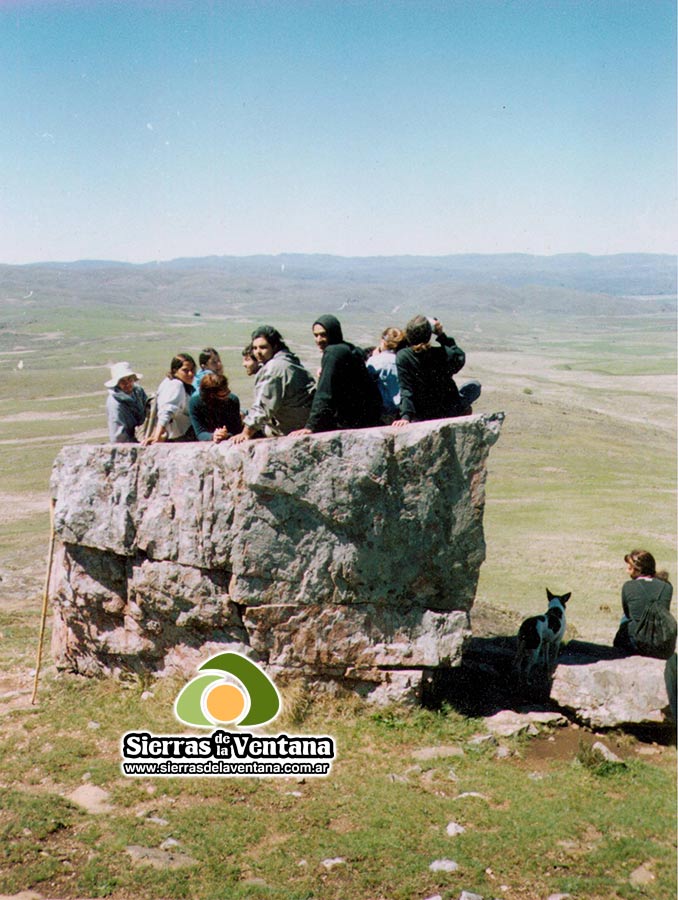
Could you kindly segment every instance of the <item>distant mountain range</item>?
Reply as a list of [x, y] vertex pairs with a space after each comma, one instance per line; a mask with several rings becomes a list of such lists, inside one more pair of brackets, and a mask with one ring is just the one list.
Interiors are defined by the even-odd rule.
[[108, 271], [166, 274], [204, 273], [251, 278], [278, 278], [364, 284], [388, 283], [445, 284], [498, 284], [510, 287], [537, 285], [618, 296], [641, 295], [675, 295], [677, 290], [676, 257], [669, 254], [626, 254], [595, 256], [581, 253], [544, 256], [521, 254], [472, 254], [441, 256], [346, 257], [317, 254], [293, 254], [188, 258], [139, 264], [94, 260], [37, 263], [21, 266], [0, 265], [0, 275], [29, 270], [55, 270], [89, 273]]
[[121, 312], [146, 311], [155, 314], [272, 318], [283, 314], [304, 319], [320, 312], [337, 312], [342, 316], [397, 314], [402, 319], [423, 309], [432, 315], [507, 315], [529, 323], [536, 316], [559, 317], [676, 314], [676, 260], [670, 255], [629, 254], [599, 257], [580, 254], [545, 257], [516, 254], [430, 257], [411, 256], [352, 258], [318, 255], [284, 254], [271, 256], [186, 258], [154, 263], [136, 264], [93, 260], [65, 263], [39, 263], [20, 266], [0, 265], [0, 329], [7, 327], [30, 308], [64, 316], [103, 307]]

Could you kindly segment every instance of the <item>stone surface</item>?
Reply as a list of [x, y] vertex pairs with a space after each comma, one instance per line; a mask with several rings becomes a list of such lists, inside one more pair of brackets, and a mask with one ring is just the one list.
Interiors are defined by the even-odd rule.
[[69, 800], [93, 814], [105, 814], [113, 811], [113, 807], [109, 802], [110, 794], [103, 789], [95, 785], [87, 784], [83, 784], [66, 796]]
[[567, 724], [567, 719], [561, 714], [557, 712], [534, 711], [524, 712], [518, 712], [511, 710], [503, 710], [485, 719], [485, 725], [492, 734], [507, 737], [525, 733], [533, 733], [538, 732], [540, 727], [563, 726]]
[[650, 867], [651, 864], [642, 864], [631, 873], [629, 879], [630, 883], [636, 887], [642, 887], [653, 883], [657, 879]]
[[[664, 680], [664, 661], [638, 656], [628, 656], [608, 645], [573, 639], [563, 646], [552, 682], [546, 686], [546, 692], [533, 692], [519, 685], [514, 677], [513, 662], [516, 651], [516, 638], [512, 634], [491, 637], [473, 637], [465, 643], [461, 665], [455, 668], [434, 670], [435, 698], [440, 702], [447, 702], [466, 715], [485, 719], [490, 729], [493, 721], [506, 724], [505, 734], [513, 733], [511, 720], [519, 721], [519, 715], [528, 713], [533, 718], [531, 731], [544, 725], [559, 725], [558, 721], [549, 722], [548, 718], [557, 708], [571, 720], [577, 720], [594, 728], [621, 727], [628, 725], [666, 725], [668, 700]], [[540, 710], [548, 714], [542, 719]]]
[[597, 741], [592, 744], [592, 750], [597, 752], [608, 762], [623, 764], [623, 760], [601, 741]]
[[572, 711], [578, 719], [594, 728], [607, 727], [617, 727], [627, 724], [663, 723], [666, 719], [662, 710], [669, 704], [664, 681], [664, 661], [637, 656], [591, 660], [582, 655], [576, 655], [574, 650], [569, 650], [567, 655], [562, 657], [556, 670], [550, 697], [563, 708]]
[[126, 848], [126, 851], [134, 863], [144, 865], [149, 865], [154, 868], [161, 869], [174, 869], [186, 866], [192, 866], [197, 864], [197, 860], [187, 854], [176, 851], [169, 851], [161, 849], [149, 848], [138, 845], [131, 845]]
[[459, 868], [458, 863], [449, 859], [440, 859], [432, 862], [429, 866], [429, 870], [433, 872], [454, 872]]
[[268, 666], [274, 674], [294, 674], [326, 686], [340, 683], [383, 702], [419, 697], [427, 671], [458, 665], [485, 548], [482, 524], [487, 453], [498, 437], [503, 416], [499, 414], [414, 424], [402, 430], [383, 428], [228, 444], [70, 446], [63, 449], [55, 462], [52, 480], [56, 531], [61, 543], [50, 590], [54, 606], [53, 653], [58, 667], [88, 674], [114, 674], [127, 670], [180, 670], [188, 674], [211, 653], [236, 648]]
[[444, 758], [455, 757], [464, 757], [464, 749], [457, 745], [437, 745], [439, 746], [420, 748], [412, 752], [412, 757], [420, 761], [427, 761]]

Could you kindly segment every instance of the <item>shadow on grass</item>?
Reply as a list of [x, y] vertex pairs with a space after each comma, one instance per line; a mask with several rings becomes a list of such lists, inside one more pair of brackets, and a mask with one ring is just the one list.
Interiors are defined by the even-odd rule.
[[[423, 698], [425, 706], [438, 709], [444, 702], [464, 715], [472, 717], [490, 716], [501, 710], [527, 711], [559, 710], [558, 706], [550, 699], [551, 679], [543, 672], [535, 672], [533, 684], [519, 686], [513, 666], [517, 642], [516, 636], [472, 637], [465, 646], [461, 667], [434, 671]], [[570, 665], [590, 665], [598, 661], [623, 658], [626, 654], [610, 646], [588, 642], [572, 640], [563, 649], [558, 662]]]

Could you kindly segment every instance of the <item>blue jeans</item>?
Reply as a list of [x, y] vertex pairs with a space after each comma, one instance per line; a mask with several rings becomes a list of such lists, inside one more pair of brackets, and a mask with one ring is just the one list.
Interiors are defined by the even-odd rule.
[[475, 401], [477, 401], [481, 393], [481, 385], [479, 381], [475, 380], [471, 380], [463, 385], [458, 389], [461, 400], [467, 407], [471, 407]]

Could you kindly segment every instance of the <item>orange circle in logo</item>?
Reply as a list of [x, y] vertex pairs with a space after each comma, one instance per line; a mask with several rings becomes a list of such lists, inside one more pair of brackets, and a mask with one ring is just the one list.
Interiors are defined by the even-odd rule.
[[207, 711], [212, 718], [219, 722], [228, 723], [235, 721], [242, 713], [245, 708], [246, 701], [242, 690], [233, 684], [223, 683], [214, 686], [208, 693], [205, 699], [205, 704]]

